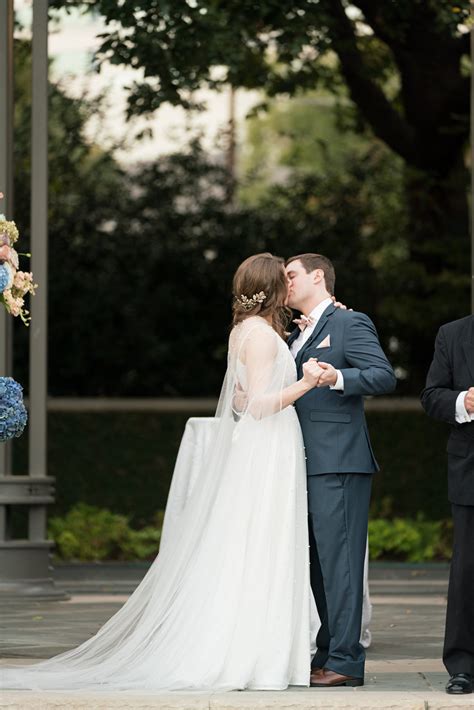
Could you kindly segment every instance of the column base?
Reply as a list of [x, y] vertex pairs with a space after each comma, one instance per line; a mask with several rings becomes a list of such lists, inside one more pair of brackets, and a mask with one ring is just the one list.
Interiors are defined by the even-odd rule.
[[56, 588], [53, 579], [49, 575], [53, 568], [50, 565], [50, 553], [53, 543], [49, 541], [8, 540], [0, 542], [0, 597], [4, 599], [8, 597], [17, 597], [57, 600], [67, 600], [69, 597], [67, 593]]

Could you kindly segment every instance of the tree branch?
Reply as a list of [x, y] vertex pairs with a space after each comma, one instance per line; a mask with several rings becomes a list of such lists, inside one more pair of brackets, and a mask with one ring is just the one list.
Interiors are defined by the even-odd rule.
[[410, 163], [415, 158], [415, 146], [413, 133], [408, 124], [392, 106], [379, 86], [370, 78], [361, 53], [357, 45], [353, 24], [346, 15], [345, 10], [340, 0], [324, 0], [324, 6], [330, 27], [333, 48], [340, 60], [342, 71], [347, 82], [351, 96], [372, 128], [375, 134], [389, 145], [392, 149]]
[[463, 33], [458, 39], [458, 43], [459, 49], [461, 55], [465, 54], [470, 55], [471, 49], [471, 43], [470, 32]]
[[383, 19], [380, 3], [373, 0], [356, 0], [356, 4], [362, 12], [367, 22], [372, 28], [377, 36], [391, 48], [396, 44], [396, 37], [389, 30], [389, 26], [386, 25]]

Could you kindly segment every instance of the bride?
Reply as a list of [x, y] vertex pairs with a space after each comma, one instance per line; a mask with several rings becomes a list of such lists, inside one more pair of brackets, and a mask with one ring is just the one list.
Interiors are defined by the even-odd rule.
[[285, 327], [290, 319], [287, 304], [289, 284], [281, 259], [268, 254], [257, 254], [245, 260], [238, 268], [233, 281], [233, 327], [229, 337], [228, 365], [215, 418], [214, 437], [190, 495], [172, 526], [165, 521], [161, 550], [146, 576], [122, 608], [93, 637], [74, 649], [29, 667], [0, 669], [1, 688], [45, 690], [178, 690], [285, 689], [290, 685], [310, 685], [310, 599], [305, 460], [302, 436], [293, 402], [316, 385], [321, 370], [314, 360], [304, 365], [304, 376], [297, 382], [295, 363], [285, 342]]

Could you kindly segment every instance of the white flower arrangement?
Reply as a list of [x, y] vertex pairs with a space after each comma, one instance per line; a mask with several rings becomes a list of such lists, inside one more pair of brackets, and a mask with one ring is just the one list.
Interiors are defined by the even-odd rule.
[[[9, 313], [15, 317], [19, 316], [27, 327], [31, 319], [28, 312], [24, 307], [26, 294], [34, 295], [37, 286], [34, 282], [32, 273], [19, 270], [19, 255], [12, 245], [20, 238], [15, 222], [7, 220], [4, 214], [0, 214], [0, 301]], [[24, 256], [32, 256], [29, 254], [20, 254]], [[4, 195], [0, 193], [0, 200]]]

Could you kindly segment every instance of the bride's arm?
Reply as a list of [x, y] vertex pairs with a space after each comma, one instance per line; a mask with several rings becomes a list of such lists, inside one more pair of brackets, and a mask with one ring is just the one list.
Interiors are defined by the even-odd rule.
[[313, 358], [303, 365], [303, 377], [295, 383], [283, 388], [278, 388], [278, 379], [281, 379], [281, 373], [277, 372], [275, 362], [277, 351], [277, 337], [275, 333], [267, 329], [259, 331], [258, 337], [249, 338], [245, 348], [245, 361], [247, 373], [247, 411], [255, 418], [259, 419], [275, 413], [287, 407], [316, 386], [322, 370]]

